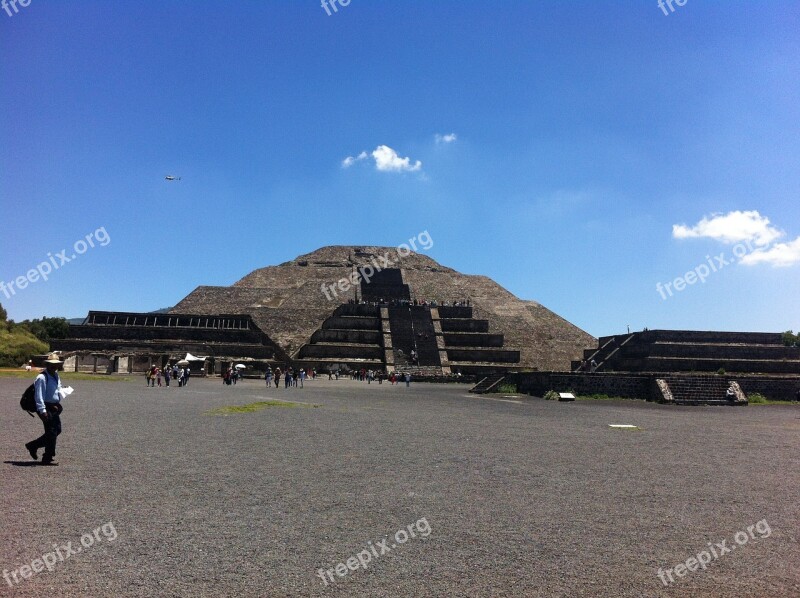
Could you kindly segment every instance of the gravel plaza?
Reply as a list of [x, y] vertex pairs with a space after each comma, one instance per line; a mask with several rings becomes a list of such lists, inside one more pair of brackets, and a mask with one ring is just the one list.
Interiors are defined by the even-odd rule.
[[[322, 378], [305, 381], [305, 389], [266, 389], [263, 381], [247, 380], [228, 388], [218, 379], [193, 379], [187, 388], [147, 388], [141, 376], [126, 382], [71, 380], [67, 372], [63, 382], [76, 390], [64, 403], [56, 467], [34, 466], [22, 444], [40, 434], [42, 425], [19, 409], [18, 400], [29, 380], [1, 379], [2, 518], [0, 522], [0, 570], [17, 572], [18, 583], [0, 582], [0, 596], [713, 596], [759, 597], [800, 595], [800, 468], [798, 461], [800, 410], [797, 406], [677, 407], [634, 401], [550, 402], [530, 397], [470, 396], [467, 385], [412, 383], [410, 388]], [[663, 584], [657, 572], [672, 569], [724, 538], [736, 548], [700, 569], [673, 574], [674, 583]], [[20, 568], [68, 543], [85, 549], [21, 579]], [[275, 399], [300, 403], [296, 407], [276, 406], [219, 416], [211, 410]], [[732, 540], [761, 520], [769, 523], [770, 535], [752, 534], [745, 545]], [[347, 562], [367, 550], [372, 554], [366, 567], [350, 567]], [[638, 430], [609, 428], [621, 424], [636, 425]]]

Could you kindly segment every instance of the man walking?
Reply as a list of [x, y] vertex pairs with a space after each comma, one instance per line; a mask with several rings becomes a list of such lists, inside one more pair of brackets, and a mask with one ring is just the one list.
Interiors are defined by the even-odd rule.
[[60, 415], [62, 408], [60, 404], [61, 398], [60, 392], [61, 386], [58, 370], [63, 363], [56, 353], [51, 353], [45, 361], [45, 371], [38, 375], [34, 381], [35, 393], [35, 401], [37, 412], [44, 425], [44, 434], [35, 440], [28, 442], [25, 446], [33, 459], [38, 460], [37, 452], [39, 448], [45, 448], [41, 464], [52, 466], [59, 465], [54, 460], [56, 449], [56, 440], [61, 431]]

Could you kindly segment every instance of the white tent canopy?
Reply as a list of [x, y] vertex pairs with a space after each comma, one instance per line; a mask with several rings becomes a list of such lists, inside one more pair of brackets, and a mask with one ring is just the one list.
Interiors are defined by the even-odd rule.
[[185, 356], [184, 360], [189, 361], [204, 361], [208, 358], [206, 357], [197, 357], [187, 352], [186, 356]]

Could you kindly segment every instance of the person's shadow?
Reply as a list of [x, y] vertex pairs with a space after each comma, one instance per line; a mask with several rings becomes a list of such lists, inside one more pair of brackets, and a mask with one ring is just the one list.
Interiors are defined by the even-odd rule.
[[6, 464], [9, 464], [20, 467], [28, 467], [37, 466], [41, 464], [37, 461], [12, 461], [8, 460], [3, 462]]

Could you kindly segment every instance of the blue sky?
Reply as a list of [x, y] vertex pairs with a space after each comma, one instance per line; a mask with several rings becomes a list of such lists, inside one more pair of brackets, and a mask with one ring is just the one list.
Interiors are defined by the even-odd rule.
[[[198, 285], [229, 285], [251, 271], [332, 244], [396, 246], [426, 229], [434, 240], [429, 256], [462, 272], [489, 276], [521, 298], [536, 300], [598, 337], [641, 327], [773, 331], [800, 328], [800, 207], [800, 9], [796, 2], [688, 2], [665, 15], [656, 2], [482, 2], [353, 0], [329, 16], [317, 0], [284, 2], [72, 1], [33, 0], [10, 16], [0, 9], [0, 196], [4, 218], [0, 280], [7, 285], [45, 260], [99, 229], [110, 238], [14, 293], [0, 291], [0, 301], [15, 320], [45, 316], [81, 317], [90, 309], [145, 311], [173, 305]], [[749, 241], [746, 258], [731, 260], [735, 246]]]

